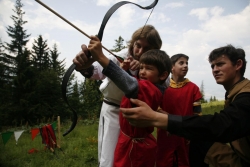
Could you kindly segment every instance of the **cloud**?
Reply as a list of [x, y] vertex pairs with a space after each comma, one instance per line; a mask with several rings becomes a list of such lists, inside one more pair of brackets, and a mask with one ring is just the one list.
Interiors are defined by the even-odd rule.
[[211, 15], [214, 16], [220, 16], [224, 11], [224, 9], [220, 7], [216, 6], [210, 9], [210, 11]]
[[184, 3], [182, 2], [172, 2], [174, 3], [169, 3], [164, 6], [167, 8], [177, 8], [185, 6], [184, 5]]
[[135, 9], [129, 6], [124, 6], [118, 10], [119, 19], [118, 19], [120, 23], [122, 26], [129, 25], [133, 20], [133, 16], [135, 13]]
[[[118, 2], [120, 2], [120, 0], [97, 0], [97, 5], [100, 6], [109, 6], [114, 4]], [[128, 2], [138, 3], [139, 4], [144, 1], [146, 0], [131, 0]]]
[[[66, 31], [77, 32], [76, 28], [77, 28], [84, 33], [90, 35], [96, 34], [99, 28], [100, 24], [100, 22], [96, 22], [92, 24], [88, 23], [88, 19], [84, 19], [86, 18], [80, 20], [76, 19], [68, 18], [66, 16], [60, 15], [63, 17], [69, 22], [74, 25], [72, 26], [68, 23], [51, 12], [47, 9], [40, 5], [34, 5], [34, 3], [29, 3], [28, 2], [26, 10], [25, 8], [26, 13], [24, 19], [25, 20], [29, 22], [24, 26], [27, 26], [29, 30], [34, 31], [38, 29], [42, 32], [46, 31], [48, 33], [54, 31], [58, 32], [61, 30]], [[87, 17], [87, 15], [84, 16]], [[73, 26], [77, 27], [75, 28]], [[83, 20], [85, 21], [80, 21]]]
[[210, 9], [208, 8], [202, 8], [192, 9], [189, 13], [189, 15], [193, 15], [197, 16], [199, 20], [207, 20], [211, 18], [209, 17], [219, 17], [224, 11], [224, 9], [220, 7], [216, 6]]
[[[38, 7], [28, 8], [26, 10], [26, 14], [24, 18], [24, 19], [28, 21], [29, 25], [29, 29], [45, 28], [46, 29], [63, 29], [72, 30], [71, 26], [66, 23], [61, 19], [51, 12], [45, 8], [41, 6], [36, 6]], [[34, 9], [35, 8], [37, 9]]]
[[12, 1], [2, 0], [0, 2], [1, 9], [0, 12], [0, 19], [1, 17], [0, 23], [1, 23], [0, 25], [6, 25], [4, 24], [10, 25], [12, 23], [12, 19], [10, 18], [14, 13], [12, 9], [14, 9], [14, 3]]
[[[167, 17], [165, 13], [161, 12], [154, 12], [156, 13], [152, 13], [151, 17], [150, 15], [150, 20], [154, 22], [155, 23], [163, 23], [168, 22], [172, 19], [168, 17]], [[148, 14], [144, 17], [147, 18], [148, 18], [149, 15]]]
[[210, 20], [206, 22], [202, 25], [202, 29], [206, 32], [206, 36], [207, 40], [212, 39], [211, 42], [222, 42], [226, 41], [229, 43], [233, 43], [244, 44], [245, 40], [249, 41], [250, 37], [249, 31], [250, 25], [250, 6], [247, 6], [242, 12], [235, 14], [228, 15], [224, 16], [218, 15], [214, 15]]
[[97, 0], [97, 5], [100, 6], [109, 6], [110, 4], [114, 4], [115, 2], [115, 0]]
[[9, 18], [13, 13], [12, 9], [14, 9], [14, 3], [11, 1], [5, 0], [1, 0], [0, 2], [1, 8], [0, 13], [1, 19]]
[[213, 45], [224, 43], [224, 44], [229, 43], [233, 43], [244, 44], [243, 40], [244, 41], [248, 41], [249, 44], [250, 34], [249, 35], [250, 22], [250, 6], [247, 6], [244, 10], [238, 13], [224, 16], [220, 14], [222, 14], [222, 8], [216, 7], [209, 9], [206, 8], [206, 13], [204, 9], [203, 10], [202, 8], [203, 12], [196, 12], [200, 14], [196, 16], [200, 18], [208, 13], [208, 11], [211, 11], [212, 15], [210, 17], [206, 17], [206, 19], [199, 19], [201, 20], [199, 29], [190, 29], [183, 33], [183, 39], [187, 39], [189, 41], [193, 41], [195, 45], [199, 45], [199, 43], [209, 43], [209, 44], [213, 43]]
[[[24, 3], [23, 9], [25, 12], [23, 19], [28, 22], [23, 26], [31, 31], [37, 31], [39, 28], [39, 31], [45, 30], [48, 31], [56, 30], [57, 31], [62, 30], [71, 31], [75, 31], [75, 29], [70, 25], [57, 16], [47, 9], [41, 5], [40, 5], [34, 1], [27, 0], [23, 0], [23, 5]], [[10, 9], [13, 8], [15, 4], [13, 3], [10, 4], [7, 2], [11, 2], [8, 0], [2, 0], [4, 1], [0, 1], [1, 8], [2, 6], [4, 10], [0, 9], [0, 17], [4, 17], [5, 18], [1, 18], [0, 23], [1, 21], [1, 25], [13, 25], [13, 22], [9, 17], [15, 13]], [[76, 26], [83, 27], [89, 27], [88, 31], [89, 30], [94, 30], [98, 29], [92, 27], [97, 27], [97, 25], [91, 25], [87, 24], [87, 22], [80, 21], [76, 19], [67, 18], [67, 16], [60, 15], [69, 21]], [[57, 12], [52, 6], [51, 9]]]
[[192, 9], [189, 13], [189, 15], [194, 15], [198, 17], [200, 21], [201, 20], [205, 20], [209, 19], [208, 9], [209, 10], [208, 8], [199, 8], [197, 9]]
[[26, 0], [22, 0], [23, 4], [26, 4], [30, 6], [34, 6], [34, 1]]

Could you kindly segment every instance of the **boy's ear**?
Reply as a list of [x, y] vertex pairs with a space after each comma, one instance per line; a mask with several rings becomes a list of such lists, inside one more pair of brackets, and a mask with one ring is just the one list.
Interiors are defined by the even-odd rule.
[[173, 73], [174, 67], [174, 65], [173, 65], [170, 72]]
[[166, 80], [168, 78], [169, 74], [166, 70], [165, 72], [163, 72], [160, 76], [160, 80]]

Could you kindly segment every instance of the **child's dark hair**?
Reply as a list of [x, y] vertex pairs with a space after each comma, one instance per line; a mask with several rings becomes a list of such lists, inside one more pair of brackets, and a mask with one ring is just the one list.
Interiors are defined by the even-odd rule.
[[182, 57], [187, 58], [185, 59], [189, 60], [189, 57], [187, 55], [180, 53], [178, 54], [176, 54], [171, 57], [171, 61], [172, 65], [173, 66], [178, 60], [179, 59]]
[[167, 53], [164, 51], [156, 49], [152, 49], [144, 53], [140, 58], [140, 63], [142, 63], [155, 66], [158, 70], [159, 71], [159, 75], [163, 74], [166, 70], [170, 75], [171, 67], [171, 62], [169, 57]]
[[235, 65], [238, 60], [241, 59], [243, 63], [242, 68], [240, 70], [241, 76], [244, 76], [245, 71], [247, 62], [245, 58], [245, 51], [243, 49], [239, 48], [235, 48], [235, 47], [231, 45], [228, 45], [226, 46], [214, 49], [209, 55], [209, 61], [210, 63], [219, 57], [221, 57], [223, 55], [227, 56], [229, 58], [233, 65]]

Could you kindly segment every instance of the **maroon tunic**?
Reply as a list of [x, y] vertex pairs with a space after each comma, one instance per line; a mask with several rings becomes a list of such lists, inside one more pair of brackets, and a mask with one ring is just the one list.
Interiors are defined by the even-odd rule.
[[[156, 148], [157, 150], [156, 140], [151, 133], [154, 131], [154, 127], [140, 128], [132, 126], [129, 123], [123, 116], [121, 112], [119, 119], [120, 123], [120, 132], [117, 145], [115, 150], [114, 161], [114, 167], [152, 167], [155, 165], [156, 157]], [[160, 90], [156, 86], [150, 82], [146, 80], [138, 80], [139, 89], [138, 94], [138, 99], [143, 101], [147, 103], [153, 110], [157, 110], [161, 103], [162, 99], [162, 94]], [[121, 104], [121, 108], [129, 108], [133, 107], [128, 97], [123, 97]]]
[[[189, 165], [188, 153], [189, 149], [188, 141], [184, 138], [169, 134], [166, 130], [158, 129], [157, 134], [157, 142], [158, 146], [157, 155], [157, 163], [156, 167], [172, 167], [174, 162], [178, 162], [178, 167], [188, 167]], [[194, 115], [193, 108], [193, 103], [197, 101], [201, 98], [201, 94], [198, 86], [191, 82], [187, 82], [184, 86], [174, 88], [170, 86], [167, 90], [166, 88], [163, 98], [162, 109], [170, 114], [186, 116], [184, 115]]]

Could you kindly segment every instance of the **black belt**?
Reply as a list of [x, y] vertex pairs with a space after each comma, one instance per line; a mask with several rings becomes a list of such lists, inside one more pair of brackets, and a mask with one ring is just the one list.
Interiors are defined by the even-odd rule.
[[116, 107], [120, 107], [121, 106], [117, 104], [106, 100], [104, 99], [103, 98], [103, 102], [109, 105], [116, 106]]

